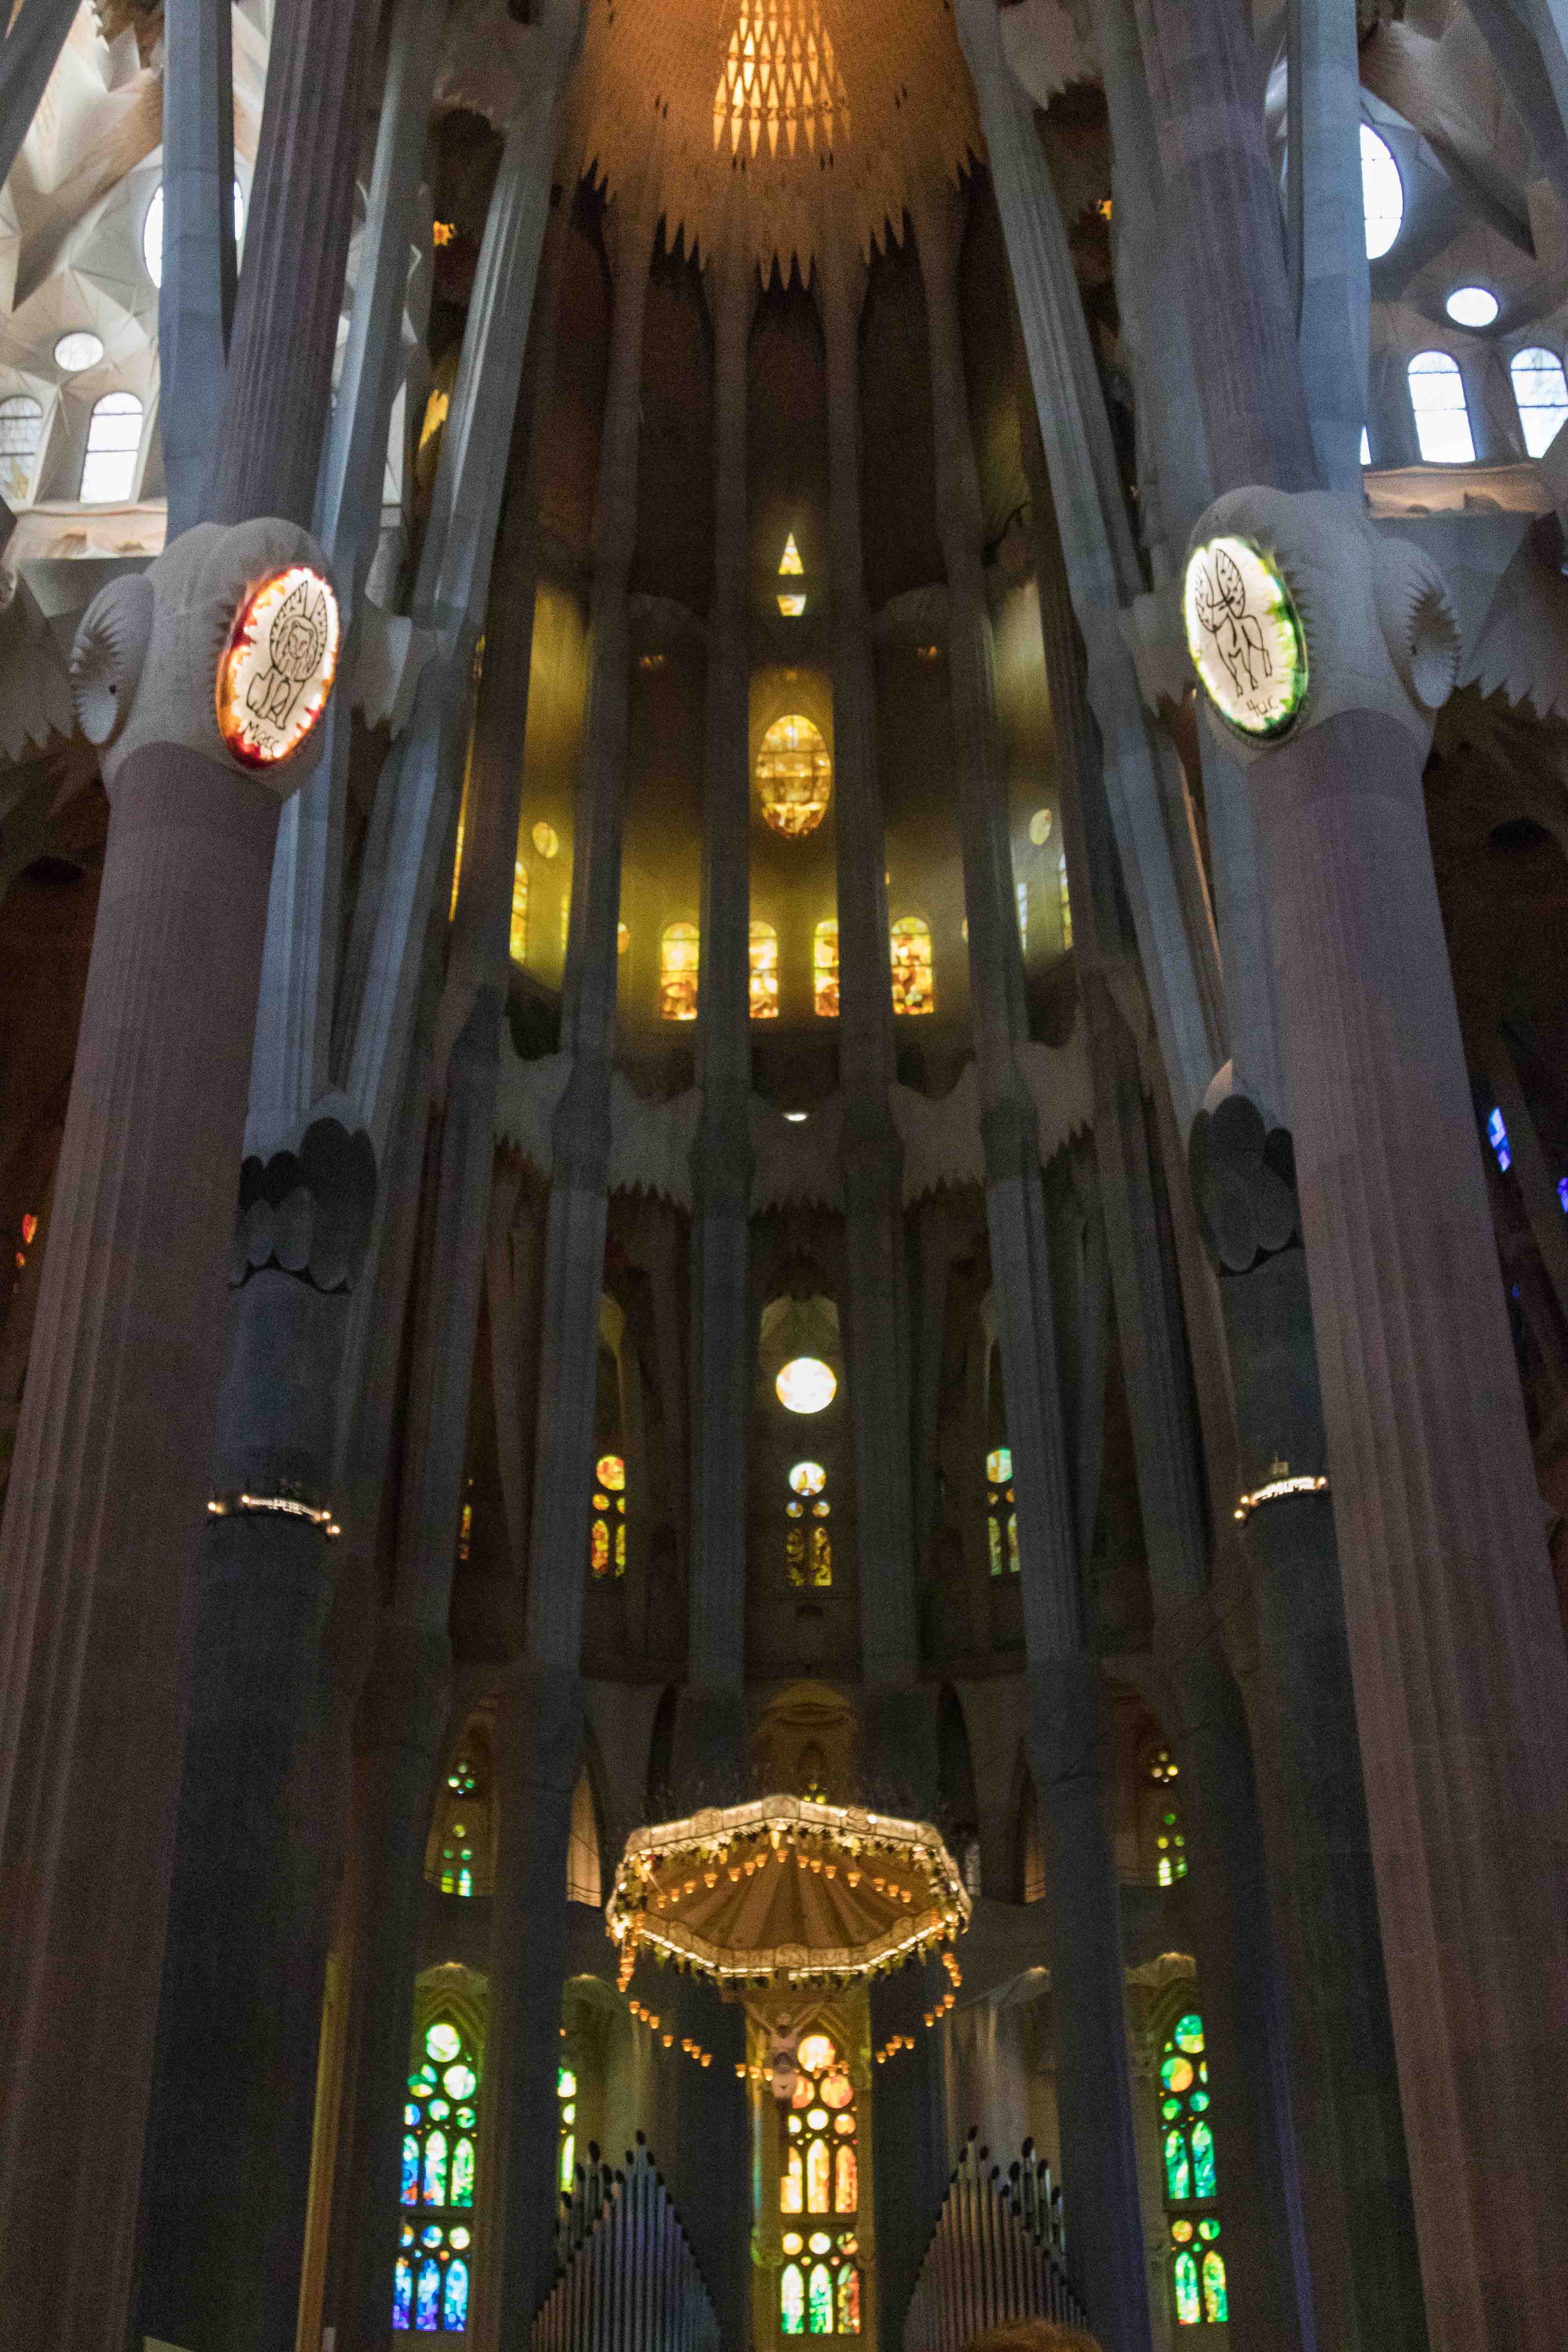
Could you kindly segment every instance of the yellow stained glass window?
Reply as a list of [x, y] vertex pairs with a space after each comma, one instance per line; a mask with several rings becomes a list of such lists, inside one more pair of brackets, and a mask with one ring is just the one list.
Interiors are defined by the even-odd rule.
[[696, 1020], [698, 1011], [700, 936], [697, 925], [676, 921], [666, 928], [660, 944], [659, 1017], [675, 1021]]
[[522, 961], [526, 959], [527, 939], [528, 882], [525, 865], [520, 859], [514, 863], [514, 876], [510, 929], [510, 955], [513, 961]]
[[789, 1474], [789, 1484], [795, 1494], [803, 1496], [816, 1496], [821, 1493], [826, 1483], [826, 1471], [820, 1464], [811, 1461], [802, 1461], [794, 1465]]
[[781, 2179], [780, 2211], [786, 2214], [799, 2214], [804, 2210], [803, 2164], [802, 2152], [797, 2144], [786, 2149]]
[[822, 734], [810, 719], [796, 713], [777, 719], [766, 730], [757, 757], [756, 777], [763, 816], [771, 828], [791, 839], [806, 834], [821, 823], [831, 797], [832, 761]]
[[809, 2144], [806, 2155], [807, 2207], [812, 2213], [826, 2213], [829, 2210], [829, 2153], [827, 2144], [823, 2138], [814, 2138]]
[[750, 975], [749, 983], [750, 1014], [752, 1019], [775, 1018], [779, 1012], [778, 938], [773, 925], [755, 920], [750, 925]]
[[826, 1588], [832, 1584], [832, 1552], [831, 1538], [826, 1527], [818, 1525], [811, 1529], [810, 1538], [811, 1583], [814, 1587]]
[[1073, 941], [1072, 915], [1065, 852], [1058, 856], [1058, 899], [1061, 932], [1061, 941], [1064, 951], [1071, 948]]
[[599, 1459], [595, 1466], [595, 1477], [598, 1484], [613, 1494], [624, 1494], [626, 1481], [624, 1457], [607, 1454]]
[[837, 919], [826, 919], [815, 927], [813, 954], [814, 1009], [818, 1017], [837, 1017], [840, 1008], [839, 978], [839, 928]]
[[890, 947], [893, 1007], [896, 1014], [908, 1015], [931, 1014], [934, 1010], [931, 939], [929, 925], [919, 915], [901, 917], [891, 926]]

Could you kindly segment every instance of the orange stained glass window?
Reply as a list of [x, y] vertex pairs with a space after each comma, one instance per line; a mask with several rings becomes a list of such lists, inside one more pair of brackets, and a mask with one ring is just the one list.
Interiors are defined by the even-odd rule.
[[839, 939], [837, 919], [826, 919], [816, 925], [813, 955], [814, 1010], [818, 1017], [837, 1017], [840, 1008], [839, 982]]
[[750, 1015], [753, 1019], [777, 1018], [779, 1006], [778, 938], [775, 927], [762, 920], [751, 923], [749, 946], [750, 966], [749, 989]]
[[814, 2138], [809, 2144], [806, 2156], [807, 2200], [809, 2210], [814, 2213], [826, 2213], [829, 2210], [829, 2152], [827, 2143], [823, 2138]]
[[521, 859], [514, 863], [514, 877], [510, 930], [510, 955], [512, 960], [521, 961], [526, 958], [527, 940], [528, 883], [526, 867]]
[[858, 2162], [854, 2145], [843, 2140], [835, 2150], [835, 2210], [838, 2214], [853, 2213], [858, 2207]]
[[780, 2211], [786, 2214], [800, 2214], [803, 2210], [803, 2167], [802, 2151], [798, 2146], [792, 2146], [786, 2150], [781, 2178]]
[[602, 1517], [595, 1516], [592, 1523], [591, 1534], [590, 1564], [595, 1578], [603, 1578], [608, 1574], [610, 1564], [610, 1543], [608, 1523]]
[[934, 1010], [931, 939], [929, 925], [919, 916], [901, 917], [891, 926], [890, 950], [893, 1008], [896, 1014], [908, 1015], [931, 1014]]
[[827, 1528], [821, 1525], [812, 1527], [810, 1538], [810, 1582], [815, 1587], [825, 1588], [832, 1585], [832, 1545]]
[[676, 921], [666, 928], [660, 944], [659, 1017], [674, 1021], [696, 1020], [698, 1010], [700, 934], [697, 925]]
[[599, 1459], [595, 1466], [595, 1478], [599, 1486], [609, 1490], [612, 1495], [624, 1495], [626, 1482], [624, 1458], [614, 1454], [606, 1454]]
[[795, 713], [774, 721], [765, 733], [757, 757], [756, 778], [763, 817], [772, 829], [792, 839], [816, 829], [826, 813], [831, 797], [832, 760], [819, 729], [806, 717]]

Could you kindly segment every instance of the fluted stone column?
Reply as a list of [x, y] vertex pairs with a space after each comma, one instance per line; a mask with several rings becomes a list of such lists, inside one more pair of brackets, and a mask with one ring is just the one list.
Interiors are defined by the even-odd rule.
[[1165, 817], [1179, 797], [1168, 767], [1173, 753], [1149, 732], [1121, 625], [1122, 608], [1143, 586], [1067, 237], [1027, 99], [1007, 69], [994, 0], [954, 0], [957, 30], [975, 87], [1044, 442], [1075, 614], [1087, 648], [1087, 694], [1101, 736], [1107, 793], [1147, 984], [1180, 1121], [1184, 1129], [1223, 1054], [1219, 975], [1206, 905], [1191, 841]]
[[1138, 1054], [1114, 994], [1131, 982], [1096, 731], [1083, 688], [1082, 659], [1038, 437], [1025, 422], [1025, 457], [1034, 500], [1037, 587], [1057, 753], [1057, 779], [1095, 1106], [1094, 1136], [1154, 1608], [1162, 1721], [1178, 1759], [1194, 1895], [1190, 1906], [1214, 2074], [1214, 2118], [1221, 2168], [1231, 2315], [1249, 2344], [1296, 2347], [1310, 2342], [1310, 2300], [1289, 2105], [1278, 2094], [1286, 2058], [1278, 2021], [1274, 1953], [1257, 1800], [1245, 1722], [1208, 1604], [1203, 1499], [1177, 1296], [1164, 1255]]
[[864, 578], [859, 491], [858, 320], [865, 269], [830, 205], [825, 205], [819, 270], [828, 382], [829, 530], [839, 945], [839, 1070], [845, 1109], [841, 1145], [847, 1276], [849, 1397], [855, 1440], [863, 1696], [862, 1750], [872, 1782], [885, 1782], [877, 1801], [910, 1808], [928, 1804], [934, 1781], [934, 1726], [909, 1699], [919, 1664], [910, 1433], [910, 1323], [902, 1222], [902, 1150], [889, 1102], [895, 1061], [882, 811], [878, 782], [876, 695]]
[[[262, 781], [229, 760], [216, 731], [212, 657], [252, 584], [316, 550], [291, 524], [187, 532], [140, 581], [117, 583], [90, 607], [83, 628], [101, 699], [116, 686], [104, 770], [113, 814], [35, 1334], [0, 1545], [0, 1677], [6, 1742], [0, 1762], [0, 2040], [6, 2051], [7, 2095], [0, 2125], [0, 2270], [20, 2345], [100, 2348], [126, 2331], [203, 1525], [223, 1339], [223, 1273], [233, 1234], [233, 1195], [219, 1171], [237, 1167], [266, 890], [279, 796], [298, 781], [287, 761]], [[32, 2293], [41, 2242], [53, 2245], [54, 2293]]]
[[1030, 1748], [1052, 1888], [1050, 1927], [1064, 2181], [1074, 2218], [1070, 2253], [1080, 2293], [1109, 2352], [1147, 2352], [1150, 2324], [1131, 2100], [1117, 1872], [1102, 1807], [1097, 1666], [1086, 1645], [1073, 1503], [1064, 1436], [1036, 1115], [1014, 1051], [1027, 1033], [994, 684], [994, 653], [982, 562], [983, 524], [957, 323], [955, 268], [959, 224], [952, 197], [942, 190], [922, 201], [914, 219], [926, 291], [936, 450], [936, 512], [950, 597], [949, 653], [992, 1260], [1017, 1509], [1021, 1585], [1032, 1715]]
[[160, 290], [158, 341], [159, 385], [158, 422], [167, 495], [167, 541], [171, 541], [203, 513], [217, 422], [220, 415], [237, 281], [234, 206], [232, 21], [229, 0], [165, 0], [163, 148], [163, 268]]
[[1273, 551], [1310, 636], [1312, 674], [1296, 726], [1276, 747], [1245, 745], [1279, 957], [1285, 1058], [1373, 1857], [1432, 2345], [1508, 2343], [1530, 2351], [1561, 2341], [1568, 2322], [1568, 2257], [1553, 2218], [1568, 2196], [1568, 2117], [1541, 2089], [1548, 2053], [1560, 2042], [1568, 1944], [1563, 1864], [1568, 1793], [1561, 1736], [1568, 1679], [1497, 1265], [1425, 823], [1421, 780], [1432, 718], [1457, 669], [1458, 628], [1435, 568], [1337, 499], [1243, 488], [1216, 502], [1198, 530], [1238, 531]]
[[715, 581], [709, 612], [699, 1081], [703, 1103], [691, 1150], [692, 1536], [688, 1681], [679, 1701], [675, 1772], [682, 1803], [733, 1800], [750, 1790], [743, 1696], [749, 1444], [755, 1339], [749, 1274], [749, 1219], [753, 1166], [750, 1127], [749, 879], [749, 547], [747, 496], [747, 352], [757, 275], [741, 232], [742, 211], [737, 194], [713, 278], [715, 401]]
[[564, 1958], [566, 1848], [584, 1725], [581, 1643], [594, 1443], [593, 1416], [606, 1219], [622, 818], [627, 751], [631, 656], [626, 594], [636, 532], [642, 341], [649, 266], [661, 203], [660, 142], [656, 130], [641, 176], [617, 200], [626, 215], [616, 238], [616, 285], [591, 603], [593, 647], [574, 824], [572, 907], [561, 1041], [574, 1066], [554, 1121], [542, 1321], [542, 1360], [524, 1651], [509, 1675], [499, 1733], [501, 1822], [495, 1906], [492, 2017], [496, 2169], [477, 2325], [506, 2344], [523, 2342], [551, 2273], [556, 2035]]

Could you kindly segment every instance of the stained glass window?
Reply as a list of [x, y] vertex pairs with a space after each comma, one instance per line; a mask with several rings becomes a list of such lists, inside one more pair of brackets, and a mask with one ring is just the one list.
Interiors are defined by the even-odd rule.
[[1072, 914], [1065, 851], [1058, 855], [1058, 902], [1061, 944], [1064, 952], [1070, 949], [1073, 943]]
[[557, 2172], [558, 2187], [563, 2193], [569, 2193], [573, 2186], [574, 2172], [577, 2080], [574, 2069], [560, 2065], [557, 2075], [558, 2116], [558, 2157]]
[[756, 776], [761, 811], [765, 823], [774, 831], [795, 839], [815, 829], [821, 822], [831, 798], [832, 760], [821, 732], [807, 717], [793, 714], [775, 720], [765, 732], [757, 757]]
[[1221, 2250], [1215, 2144], [1208, 2115], [1210, 2097], [1205, 2032], [1201, 2014], [1190, 2010], [1178, 2017], [1163, 2046], [1160, 2071], [1162, 2139], [1171, 2262], [1172, 2290], [1178, 2326], [1224, 2324], [1228, 2316], [1225, 2260]]
[[659, 1017], [680, 1022], [695, 1020], [698, 1014], [700, 939], [699, 927], [689, 922], [675, 922], [667, 927], [660, 940]]
[[442, 1893], [465, 1898], [491, 1891], [491, 1769], [489, 1748], [482, 1723], [470, 1723], [445, 1779], [437, 1807], [431, 1871]]
[[815, 928], [813, 951], [814, 1011], [818, 1017], [837, 1018], [840, 1009], [839, 981], [839, 928], [836, 918], [820, 920]]
[[122, 391], [105, 394], [96, 404], [90, 415], [79, 493], [83, 504], [128, 501], [133, 495], [143, 417], [142, 403], [136, 395]]
[[1018, 1573], [1019, 1562], [1011, 1450], [1005, 1444], [992, 1449], [985, 1457], [988, 1563], [991, 1575], [999, 1579], [1005, 1573]]
[[777, 1018], [779, 1010], [778, 936], [774, 927], [763, 921], [753, 921], [750, 927], [749, 956], [750, 960], [749, 993], [750, 1016], [753, 1019]]
[[512, 960], [521, 962], [526, 960], [527, 945], [528, 880], [525, 864], [520, 859], [514, 862], [514, 876], [510, 929], [510, 955]]
[[26, 394], [16, 394], [0, 401], [0, 492], [14, 508], [27, 499], [42, 425], [42, 408], [38, 401]]
[[785, 1560], [787, 1579], [795, 1586], [831, 1587], [832, 1580], [832, 1543], [827, 1523], [833, 1508], [826, 1492], [827, 1475], [824, 1465], [812, 1460], [796, 1463], [788, 1473], [790, 1497], [785, 1506]]
[[819, 2030], [803, 2036], [796, 2053], [797, 2077], [788, 2113], [782, 2116], [781, 2212], [793, 2216], [806, 2211], [813, 2219], [808, 2239], [793, 2231], [783, 2238], [783, 2252], [791, 2258], [805, 2252], [812, 2258], [808, 2272], [787, 2265], [781, 2278], [781, 2331], [786, 2333], [855, 2335], [860, 2333], [860, 2284], [854, 2221], [858, 2208], [858, 2164], [855, 2086], [832, 2038]]
[[1152, 1755], [1148, 1769], [1150, 1781], [1157, 1791], [1159, 1807], [1155, 1825], [1155, 1849], [1158, 1883], [1164, 1888], [1185, 1877], [1188, 1869], [1184, 1833], [1173, 1789], [1180, 1770], [1168, 1748], [1161, 1747]]
[[1433, 350], [1416, 354], [1408, 363], [1407, 377], [1420, 454], [1426, 463], [1470, 463], [1476, 456], [1463, 382], [1457, 362], [1447, 352]]
[[624, 1457], [607, 1453], [595, 1463], [590, 1528], [589, 1566], [595, 1579], [624, 1576], [626, 1562], [626, 1480]]
[[918, 1015], [934, 1013], [931, 936], [929, 926], [921, 917], [913, 915], [899, 918], [892, 926], [890, 939], [891, 983], [894, 1013], [900, 1015]]
[[469, 2289], [470, 2215], [475, 2191], [479, 2067], [477, 2053], [454, 2019], [435, 2020], [416, 2041], [405, 2108], [401, 2200], [405, 2212], [395, 2273], [392, 2325], [395, 2331], [460, 2334], [467, 2329]]
[[[804, 577], [804, 567], [793, 531], [787, 537], [779, 569], [780, 577], [793, 580]], [[804, 591], [792, 588], [776, 592], [779, 614], [785, 617], [798, 617], [806, 610], [806, 598]]]
[[[1568, 382], [1561, 359], [1552, 351], [1540, 347], [1530, 347], [1515, 352], [1510, 362], [1510, 373], [1528, 455], [1539, 459], [1552, 444], [1568, 411]], [[5, 415], [13, 403], [0, 404], [0, 450], [6, 446], [3, 437]]]

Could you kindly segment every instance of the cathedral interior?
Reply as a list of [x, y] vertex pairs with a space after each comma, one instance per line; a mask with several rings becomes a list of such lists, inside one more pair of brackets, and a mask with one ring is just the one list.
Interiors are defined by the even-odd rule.
[[993, 2322], [1054, 2316], [1116, 2352], [1563, 2352], [1568, 2326], [1568, 27], [1556, 0], [14, 0], [0, 43], [0, 2301], [16, 2352], [775, 2352], [792, 2336], [955, 2352]]

